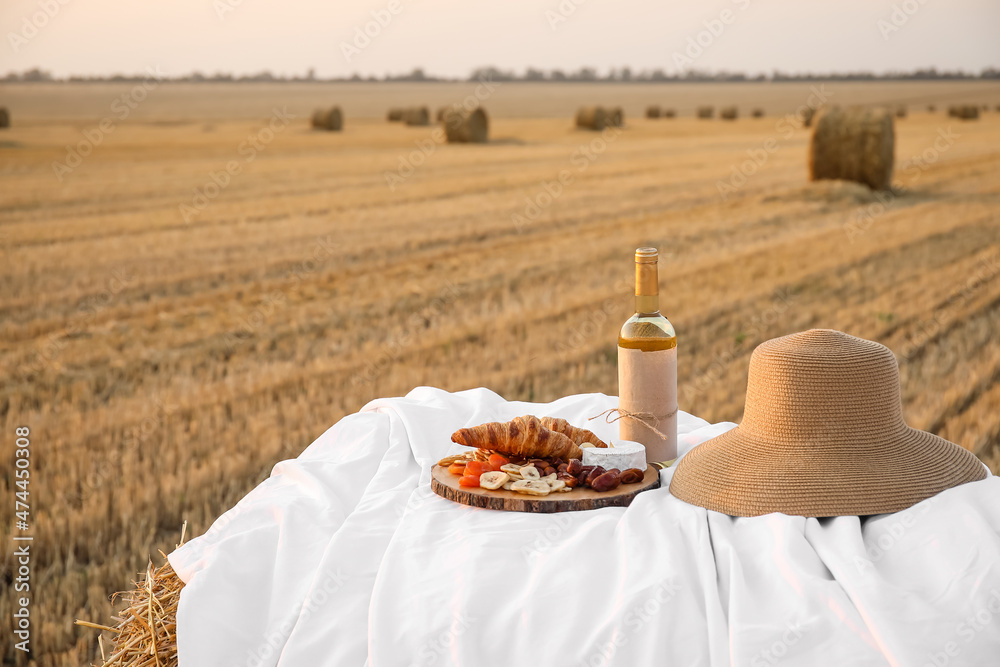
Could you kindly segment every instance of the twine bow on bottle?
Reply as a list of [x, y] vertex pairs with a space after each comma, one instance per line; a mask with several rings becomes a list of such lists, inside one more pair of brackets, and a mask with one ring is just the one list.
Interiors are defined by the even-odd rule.
[[[623, 418], [637, 421], [648, 428], [661, 438], [666, 440], [667, 436], [656, 428], [651, 422], [659, 423], [662, 419], [666, 419], [676, 413], [676, 410], [664, 416], [660, 417], [648, 412], [631, 412], [627, 410], [619, 408], [612, 408], [587, 419], [592, 420], [604, 416], [607, 423], [613, 423]], [[619, 415], [613, 418], [610, 413], [616, 413]]]

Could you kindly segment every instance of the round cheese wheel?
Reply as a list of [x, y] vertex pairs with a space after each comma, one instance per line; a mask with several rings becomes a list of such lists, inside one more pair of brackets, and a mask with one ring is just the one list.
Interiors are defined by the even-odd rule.
[[636, 468], [645, 471], [647, 466], [645, 446], [640, 443], [632, 441], [615, 441], [607, 448], [601, 448], [591, 447], [583, 448], [582, 465], [598, 465], [608, 470], [616, 468], [622, 471], [632, 468]]

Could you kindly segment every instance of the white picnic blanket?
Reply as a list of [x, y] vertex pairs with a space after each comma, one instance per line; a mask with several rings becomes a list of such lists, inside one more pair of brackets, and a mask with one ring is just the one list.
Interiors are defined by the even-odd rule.
[[[661, 472], [662, 488], [640, 494], [630, 507], [540, 515], [469, 508], [438, 497], [429, 490], [429, 469], [439, 458], [462, 449], [449, 441], [456, 428], [528, 414], [561, 416], [606, 438], [617, 438], [617, 426], [586, 419], [618, 404], [617, 398], [598, 394], [570, 396], [548, 404], [508, 402], [485, 388], [453, 393], [422, 386], [403, 398], [379, 399], [333, 426], [296, 459], [277, 463], [271, 475], [201, 536], [172, 553], [168, 559], [186, 584], [177, 616], [180, 667], [469, 666], [543, 665], [547, 667], [614, 665], [745, 666], [1000, 665], [1000, 482], [995, 476], [947, 491], [904, 512], [861, 520], [855, 516], [821, 520], [775, 514], [756, 518], [734, 518], [686, 504], [668, 494], [672, 469]], [[681, 414], [679, 424], [681, 453], [732, 427]]]

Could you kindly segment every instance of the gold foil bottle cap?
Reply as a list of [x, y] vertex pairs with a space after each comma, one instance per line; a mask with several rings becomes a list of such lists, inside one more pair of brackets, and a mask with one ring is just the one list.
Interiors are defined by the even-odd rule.
[[656, 248], [648, 247], [637, 248], [635, 252], [635, 262], [642, 264], [656, 264], [658, 260], [658, 252]]

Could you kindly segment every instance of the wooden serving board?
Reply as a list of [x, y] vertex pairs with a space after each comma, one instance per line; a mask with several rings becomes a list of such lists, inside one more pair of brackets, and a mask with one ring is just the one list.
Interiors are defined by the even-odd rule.
[[555, 492], [545, 496], [533, 496], [500, 489], [492, 491], [476, 487], [462, 487], [459, 483], [460, 477], [449, 473], [447, 468], [435, 465], [432, 471], [431, 485], [434, 492], [447, 499], [470, 506], [497, 510], [539, 513], [548, 513], [585, 510], [616, 506], [628, 506], [637, 494], [660, 486], [659, 469], [653, 466], [647, 467], [643, 480], [636, 484], [621, 485], [613, 491], [601, 493], [588, 488], [577, 488], [567, 493]]

